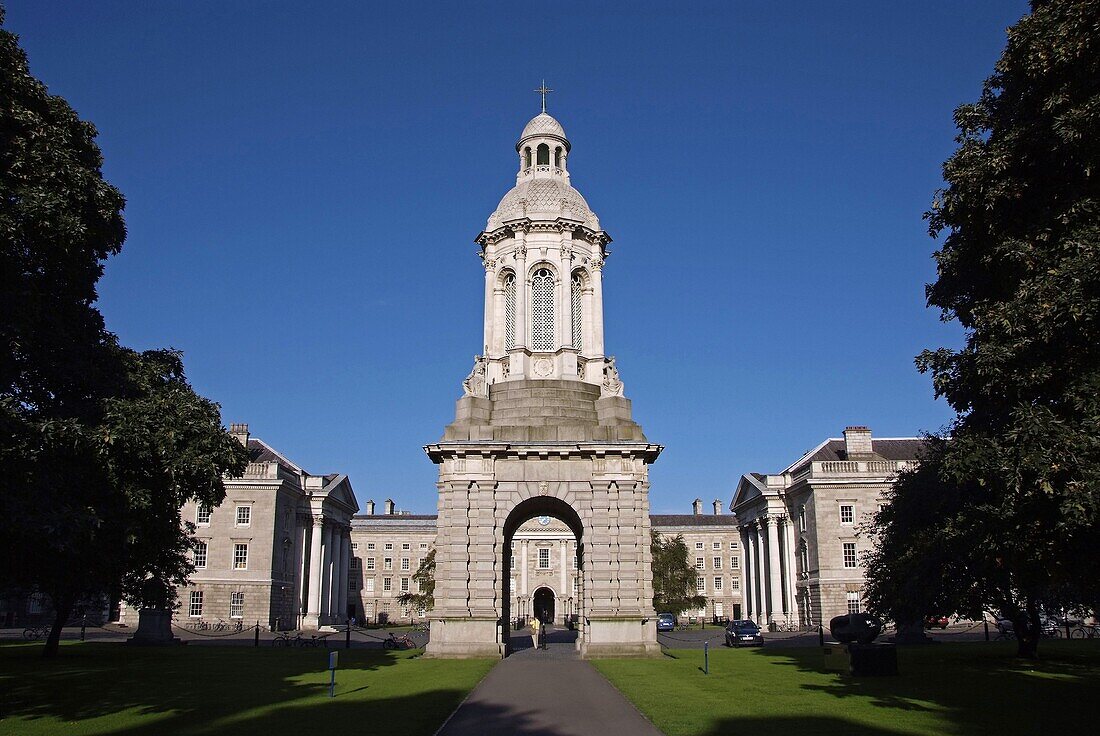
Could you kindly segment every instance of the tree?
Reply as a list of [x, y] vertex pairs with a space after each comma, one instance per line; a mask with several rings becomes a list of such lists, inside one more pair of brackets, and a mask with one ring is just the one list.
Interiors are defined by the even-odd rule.
[[[898, 559], [874, 558], [872, 567], [878, 605], [888, 606], [887, 591], [898, 598], [894, 605], [913, 610], [929, 603], [971, 614], [984, 603], [1014, 621], [1021, 656], [1036, 657], [1042, 611], [1097, 604], [1100, 583], [1090, 561], [1100, 539], [1100, 167], [1100, 0], [1033, 0], [1031, 13], [1009, 30], [1007, 47], [977, 101], [955, 110], [959, 147], [943, 166], [945, 183], [927, 216], [932, 236], [946, 236], [936, 256], [938, 279], [926, 288], [928, 303], [965, 328], [965, 347], [925, 351], [916, 359], [919, 370], [931, 372], [936, 395], [945, 397], [957, 413], [944, 441], [932, 444], [927, 470], [902, 479], [892, 495], [896, 508], [880, 515], [881, 550], [893, 549]], [[934, 516], [919, 504], [937, 492], [947, 495]], [[920, 579], [906, 589], [904, 575]]]
[[697, 594], [697, 572], [689, 563], [688, 550], [681, 534], [671, 538], [663, 538], [656, 531], [652, 531], [651, 546], [653, 585], [654, 596], [653, 601], [654, 609], [659, 612], [668, 612], [678, 615], [687, 610], [703, 608], [706, 604], [706, 598]]
[[0, 468], [0, 587], [42, 591], [51, 598], [56, 617], [44, 653], [55, 655], [61, 627], [79, 600], [118, 592], [134, 604], [167, 605], [190, 569], [186, 554], [190, 530], [181, 523], [179, 507], [189, 499], [215, 504], [224, 497], [223, 475], [243, 473], [246, 452], [221, 428], [218, 406], [195, 394], [187, 383], [179, 354], [167, 351], [136, 352], [120, 347], [95, 307], [96, 287], [106, 258], [119, 252], [125, 237], [122, 195], [103, 179], [95, 129], [32, 76], [16, 37], [0, 27], [0, 262]]
[[421, 561], [416, 572], [413, 576], [413, 581], [417, 584], [418, 593], [407, 592], [398, 595], [398, 602], [404, 606], [409, 606], [418, 610], [432, 610], [434, 606], [434, 597], [435, 581], [434, 577], [436, 565], [436, 551], [433, 547]]

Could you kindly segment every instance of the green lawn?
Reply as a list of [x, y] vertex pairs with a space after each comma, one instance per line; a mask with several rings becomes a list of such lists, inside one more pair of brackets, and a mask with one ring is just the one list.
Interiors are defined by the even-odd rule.
[[341, 650], [335, 699], [328, 698], [327, 650], [236, 647], [202, 647], [134, 648], [119, 644], [73, 643], [63, 645], [59, 658], [51, 661], [40, 658], [41, 644], [9, 644], [0, 646], [0, 734], [26, 736], [41, 734], [115, 734], [140, 735], [233, 733], [269, 736], [343, 733], [432, 734], [497, 660], [435, 660], [419, 658], [419, 651], [391, 652], [359, 649]]
[[1044, 641], [1039, 649], [1043, 659], [1035, 664], [1013, 659], [1015, 644], [948, 644], [899, 649], [899, 677], [857, 679], [821, 671], [820, 649], [711, 649], [709, 676], [702, 673], [703, 651], [677, 650], [658, 660], [601, 660], [593, 664], [668, 736], [682, 736], [830, 734], [1038, 734], [1079, 733], [1093, 730], [1100, 721], [1100, 643], [1092, 641]]

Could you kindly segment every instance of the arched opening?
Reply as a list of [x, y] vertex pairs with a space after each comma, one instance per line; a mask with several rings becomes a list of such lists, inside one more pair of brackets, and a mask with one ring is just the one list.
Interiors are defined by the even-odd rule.
[[522, 633], [533, 616], [540, 615], [550, 621], [554, 632], [550, 642], [576, 644], [577, 630], [583, 625], [584, 597], [584, 551], [582, 523], [578, 514], [569, 504], [553, 496], [536, 496], [521, 502], [512, 510], [504, 524], [502, 591], [502, 624], [505, 628], [506, 656], [516, 649], [531, 646], [530, 632]]
[[531, 279], [531, 315], [530, 342], [532, 349], [542, 351], [555, 350], [555, 317], [554, 306], [555, 274], [548, 268], [543, 267], [536, 270]]
[[541, 587], [537, 589], [532, 597], [532, 613], [533, 617], [544, 623], [548, 622], [552, 623], [556, 621], [555, 614], [555, 596], [553, 590], [547, 587]]
[[537, 146], [537, 165], [549, 165], [550, 161], [550, 155], [549, 146], [544, 143]]
[[554, 164], [556, 168], [561, 168], [562, 164], [562, 147], [556, 147], [554, 154]]
[[578, 272], [574, 272], [571, 281], [571, 290], [570, 294], [571, 300], [572, 346], [578, 350], [582, 350], [584, 346], [583, 333], [583, 316], [585, 311], [583, 307], [584, 293], [584, 285], [582, 275]]
[[504, 349], [509, 350], [515, 347], [516, 341], [516, 279], [514, 273], [508, 272], [503, 279], [504, 295], [505, 337]]
[[528, 169], [532, 166], [532, 152], [530, 147], [525, 147], [524, 152], [524, 167]]

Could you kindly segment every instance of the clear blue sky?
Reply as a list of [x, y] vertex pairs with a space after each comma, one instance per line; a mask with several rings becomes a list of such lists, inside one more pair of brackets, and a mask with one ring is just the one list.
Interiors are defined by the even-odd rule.
[[924, 307], [923, 286], [935, 273], [923, 218], [953, 145], [952, 109], [976, 98], [1025, 2], [920, 2], [491, 3], [70, 2], [7, 0], [7, 28], [20, 35], [34, 74], [99, 128], [107, 178], [127, 195], [128, 241], [101, 281], [101, 306], [110, 328], [134, 348], [181, 348], [194, 387], [222, 404], [224, 422], [238, 421], [313, 472], [348, 472], [361, 503], [390, 496], [414, 512], [434, 512], [436, 470], [420, 448], [440, 437], [481, 340], [483, 272], [472, 240], [514, 180], [516, 138], [539, 104], [532, 90], [544, 76], [553, 89], [548, 109], [563, 123], [573, 145], [571, 176], [614, 239], [605, 275], [607, 350], [615, 355], [638, 421], [666, 450], [652, 470], [651, 507], [658, 512], [685, 511], [695, 496], [727, 502], [740, 473], [779, 471], [805, 450], [849, 424], [867, 424], [880, 437], [937, 429], [952, 416], [912, 364], [921, 348], [960, 344], [961, 332]]

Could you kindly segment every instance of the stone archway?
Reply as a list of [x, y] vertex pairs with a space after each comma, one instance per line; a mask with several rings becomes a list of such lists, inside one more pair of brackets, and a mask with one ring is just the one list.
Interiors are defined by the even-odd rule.
[[[425, 449], [440, 471], [435, 604], [428, 655], [441, 657], [504, 656], [511, 616], [508, 590], [510, 537], [522, 522], [543, 514], [563, 520], [572, 529], [578, 542], [579, 584], [575, 606], [579, 616], [577, 646], [582, 656], [654, 655], [659, 653], [652, 602], [648, 468], [662, 448], [649, 442], [629, 417], [629, 401], [621, 397], [602, 397], [599, 388], [578, 381], [522, 380], [490, 385], [490, 397], [465, 396], [458, 402], [456, 422], [449, 426], [442, 441]], [[526, 426], [494, 425], [494, 415], [507, 422], [515, 414]]]

